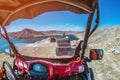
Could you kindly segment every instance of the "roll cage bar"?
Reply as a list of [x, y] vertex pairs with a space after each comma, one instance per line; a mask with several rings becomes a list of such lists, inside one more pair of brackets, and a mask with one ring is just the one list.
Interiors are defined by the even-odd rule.
[[[10, 40], [6, 30], [4, 26], [5, 26], [5, 25], [1, 27], [3, 29], [4, 33], [3, 35], [0, 31], [2, 37], [6, 39], [8, 42], [13, 51], [16, 56], [17, 58], [17, 56], [22, 58], [24, 60], [37, 59], [48, 60], [54, 62], [55, 61], [64, 62], [68, 62], [72, 60], [75, 60], [78, 56], [80, 60], [81, 59], [84, 59], [85, 49], [86, 49], [88, 40], [92, 33], [95, 31], [99, 24], [99, 14], [100, 16], [99, 11], [99, 7], [98, 0], [90, 0], [94, 2], [91, 4], [95, 6], [92, 8], [93, 12], [91, 13], [87, 12], [89, 13], [89, 15], [88, 19], [85, 33], [84, 40], [80, 41], [77, 47], [76, 46], [75, 55], [73, 57], [69, 58], [54, 59], [48, 58], [42, 58], [30, 57], [19, 54], [19, 53], [16, 48], [15, 46]], [[94, 23], [96, 23], [94, 27], [93, 28], [92, 30], [91, 28], [93, 17], [96, 12], [96, 22]]]

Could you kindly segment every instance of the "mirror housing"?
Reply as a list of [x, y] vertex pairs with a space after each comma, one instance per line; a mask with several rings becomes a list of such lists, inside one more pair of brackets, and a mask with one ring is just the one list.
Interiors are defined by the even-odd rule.
[[90, 52], [90, 57], [89, 55], [90, 60], [101, 60], [103, 57], [104, 52], [103, 49], [91, 49]]

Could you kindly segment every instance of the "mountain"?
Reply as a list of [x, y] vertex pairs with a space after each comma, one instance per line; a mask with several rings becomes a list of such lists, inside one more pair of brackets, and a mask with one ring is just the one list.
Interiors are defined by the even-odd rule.
[[26, 39], [37, 37], [42, 36], [43, 36], [45, 35], [41, 32], [30, 29], [26, 28], [25, 29], [21, 31], [8, 33], [9, 37], [15, 38]]
[[[47, 35], [47, 36], [52, 35], [63, 35], [63, 33], [68, 34], [66, 35], [71, 34], [75, 34], [79, 32], [75, 31], [59, 31], [55, 30], [45, 31], [36, 31], [31, 29], [25, 28], [25, 29], [21, 31], [8, 33], [9, 37], [16, 38], [26, 39], [31, 38], [42, 36]], [[0, 37], [1, 39], [1, 34]]]
[[[101, 42], [113, 39], [118, 37], [119, 35], [120, 37], [120, 26], [116, 26], [118, 27], [106, 28], [105, 28], [95, 31], [95, 33], [91, 36], [91, 40], [90, 38], [91, 42], [95, 41], [93, 42], [95, 43]], [[94, 37], [94, 38], [93, 39], [93, 37]]]

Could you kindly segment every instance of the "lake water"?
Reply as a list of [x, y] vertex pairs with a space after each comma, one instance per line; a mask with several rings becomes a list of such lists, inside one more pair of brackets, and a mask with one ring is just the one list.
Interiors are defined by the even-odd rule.
[[[11, 39], [12, 42], [17, 46], [25, 45], [26, 44], [33, 43], [37, 41], [45, 39], [51, 37], [52, 37], [54, 36], [43, 36], [39, 37], [30, 39]], [[1, 38], [0, 41], [0, 53], [3, 53], [5, 49], [11, 48], [9, 46], [9, 45], [5, 39]], [[78, 40], [78, 38], [77, 38], [73, 35], [67, 35], [70, 39], [71, 40]], [[58, 39], [62, 37], [63, 36], [57, 35], [55, 36], [54, 37], [56, 37]]]

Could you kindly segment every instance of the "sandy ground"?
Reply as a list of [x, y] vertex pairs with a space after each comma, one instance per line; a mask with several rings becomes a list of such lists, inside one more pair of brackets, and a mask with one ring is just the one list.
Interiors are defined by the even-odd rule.
[[120, 80], [120, 55], [117, 55], [117, 56], [113, 54], [110, 54], [106, 52], [104, 55], [104, 56], [103, 60], [97, 61], [93, 61], [90, 63], [89, 64], [92, 69], [93, 69], [95, 77], [95, 80]]

